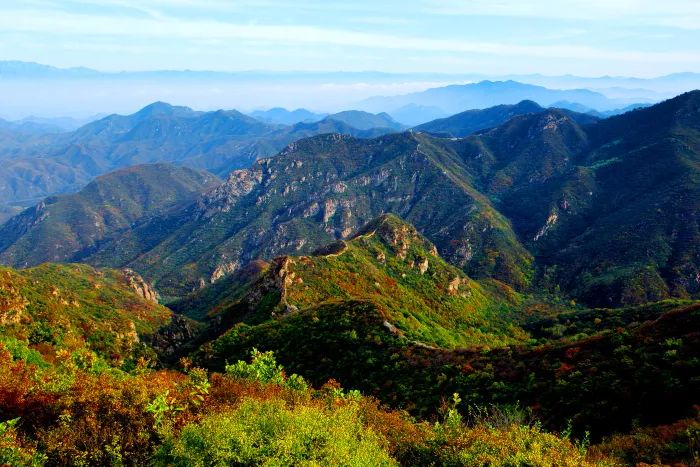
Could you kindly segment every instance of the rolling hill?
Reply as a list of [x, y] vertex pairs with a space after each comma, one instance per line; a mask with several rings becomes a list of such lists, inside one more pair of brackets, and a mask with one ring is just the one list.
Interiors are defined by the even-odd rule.
[[2, 262], [25, 266], [52, 261], [79, 261], [104, 243], [150, 218], [192, 201], [208, 190], [218, 186], [220, 180], [210, 173], [166, 164], [154, 164], [130, 167], [97, 178], [76, 194], [51, 197], [39, 204], [22, 212], [0, 228], [0, 247], [3, 251]]
[[327, 245], [307, 256], [280, 256], [260, 269], [255, 279], [235, 277], [225, 281], [228, 290], [242, 292], [235, 298], [231, 295], [223, 297], [211, 294], [210, 289], [221, 289], [218, 283], [208, 287], [172, 306], [195, 319], [204, 317], [192, 305], [209, 306], [208, 318], [227, 322], [262, 323], [271, 318], [315, 307], [319, 304], [358, 301], [372, 303], [383, 317], [385, 327], [392, 333], [417, 344], [449, 348], [478, 345], [500, 346], [523, 341], [525, 333], [513, 324], [514, 311], [522, 299], [513, 290], [490, 280], [480, 283], [469, 278], [461, 271], [440, 258], [435, 247], [412, 227], [393, 215], [383, 215], [369, 222], [350, 238]]
[[0, 293], [3, 305], [0, 311], [0, 343], [16, 357], [31, 357], [33, 364], [44, 367], [56, 362], [60, 352], [93, 352], [100, 358], [112, 365], [133, 364], [138, 355], [153, 355], [153, 351], [144, 346], [142, 340], [155, 334], [160, 327], [171, 322], [172, 312], [157, 303], [153, 290], [133, 271], [98, 270], [86, 265], [68, 265], [44, 264], [34, 268], [18, 270], [4, 267], [0, 268]]

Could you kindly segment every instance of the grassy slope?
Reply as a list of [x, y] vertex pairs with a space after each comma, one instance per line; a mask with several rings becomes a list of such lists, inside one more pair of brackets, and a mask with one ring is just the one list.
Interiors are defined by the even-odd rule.
[[143, 299], [132, 290], [125, 275], [119, 271], [107, 270], [100, 271], [85, 265], [66, 265], [44, 264], [35, 268], [20, 270], [0, 267], [0, 335], [7, 346], [10, 341], [17, 351], [37, 351], [45, 361], [54, 361], [58, 351], [72, 351], [92, 350], [105, 360], [119, 363], [131, 357], [133, 352], [140, 347], [138, 336], [147, 336], [169, 321], [172, 312], [157, 304]]
[[384, 215], [369, 223], [353, 238], [329, 245], [310, 256], [276, 258], [264, 273], [252, 282], [234, 276], [223, 281], [228, 287], [215, 284], [175, 304], [175, 308], [192, 317], [201, 319], [204, 315], [204, 304], [208, 304], [208, 315], [215, 319], [214, 327], [220, 327], [222, 319], [229, 326], [236, 323], [259, 324], [285, 313], [306, 309], [328, 302], [341, 304], [345, 301], [358, 301], [370, 303], [381, 313], [385, 329], [407, 341], [422, 345], [450, 348], [469, 346], [500, 346], [522, 342], [529, 337], [513, 322], [522, 300], [519, 294], [501, 283], [494, 281], [478, 282], [470, 279], [460, 270], [442, 260], [434, 247], [411, 226], [392, 215]]
[[[388, 322], [410, 339], [426, 344], [449, 348], [471, 345], [499, 345], [516, 342], [524, 338], [524, 334], [512, 325], [512, 311], [518, 300], [518, 295], [504, 287], [499, 295], [465, 276], [463, 272], [441, 259], [432, 245], [420, 236], [413, 228], [393, 216], [383, 216], [364, 227], [361, 234], [342, 244], [340, 251], [329, 254], [292, 259], [288, 274], [294, 275], [285, 297], [287, 303], [298, 308], [305, 308], [330, 300], [360, 299], [373, 302], [383, 314]], [[427, 268], [423, 273], [420, 269], [421, 265]]]

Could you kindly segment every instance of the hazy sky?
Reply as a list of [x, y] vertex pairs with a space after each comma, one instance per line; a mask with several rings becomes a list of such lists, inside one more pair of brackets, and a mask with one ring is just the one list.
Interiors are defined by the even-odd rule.
[[267, 0], [1, 0], [0, 5], [0, 60], [28, 60], [58, 66], [85, 66], [102, 70], [190, 69], [211, 70], [308, 70], [413, 72], [420, 71], [456, 73], [471, 72], [493, 74], [522, 73], [655, 76], [680, 71], [700, 71], [700, 0], [423, 0], [283, 1]]

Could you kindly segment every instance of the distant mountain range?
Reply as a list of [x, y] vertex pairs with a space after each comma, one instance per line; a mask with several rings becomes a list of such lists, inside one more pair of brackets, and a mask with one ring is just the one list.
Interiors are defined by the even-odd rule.
[[395, 131], [399, 131], [407, 127], [394, 120], [391, 116], [386, 113], [370, 114], [369, 113], [355, 110], [349, 110], [330, 115], [331, 116], [325, 117], [329, 120], [341, 122], [360, 130], [383, 129], [387, 129]]
[[[186, 107], [156, 102], [129, 116], [111, 115], [91, 122], [73, 131], [65, 131], [65, 127], [75, 123], [72, 119], [57, 120], [33, 118], [15, 122], [0, 121], [0, 160], [5, 161], [0, 170], [0, 221], [16, 211], [17, 207], [25, 207], [48, 195], [76, 192], [96, 176], [130, 165], [166, 162], [207, 170], [219, 176], [225, 176], [231, 170], [246, 167], [258, 158], [272, 156], [288, 144], [302, 138], [327, 133], [335, 133], [367, 138], [404, 130], [408, 128], [385, 113], [373, 114], [361, 111], [346, 111], [324, 116], [301, 109], [292, 112], [279, 107], [266, 112], [266, 121], [262, 121], [233, 110], [208, 112], [196, 111]], [[543, 109], [533, 102], [528, 105], [519, 104], [512, 113], [505, 106], [482, 111], [474, 110], [448, 118], [447, 122], [467, 118], [473, 119], [472, 123], [458, 122], [459, 136], [498, 125], [514, 115]], [[438, 132], [443, 119], [417, 128], [422, 131]], [[304, 120], [290, 125], [269, 122], [275, 120], [294, 121], [300, 118]], [[413, 107], [422, 113], [426, 107]]]
[[585, 77], [570, 75], [553, 76], [538, 74], [519, 74], [490, 76], [476, 73], [449, 74], [443, 73], [389, 73], [373, 71], [355, 72], [286, 72], [240, 71], [231, 72], [196, 70], [161, 70], [118, 72], [105, 72], [83, 67], [61, 68], [32, 62], [16, 61], [0, 61], [0, 80], [23, 79], [88, 79], [92, 78], [113, 79], [138, 79], [157, 77], [164, 79], [226, 79], [231, 80], [254, 79], [259, 80], [297, 82], [307, 80], [350, 82], [391, 82], [413, 80], [428, 82], [447, 82], [495, 80], [502, 81], [510, 80], [552, 88], [565, 89], [587, 88], [596, 90], [628, 90], [635, 91], [637, 96], [642, 96], [646, 92], [658, 92], [660, 97], [667, 93], [697, 87], [700, 80], [700, 73], [684, 72], [649, 78], [617, 76]]
[[[224, 72], [179, 70], [104, 72], [82, 68], [59, 68], [28, 62], [0, 62], [0, 99], [3, 103], [0, 117], [16, 121], [27, 116], [83, 118], [101, 112], [129, 114], [153, 101], [177, 102], [202, 109], [232, 108], [251, 109], [282, 107], [315, 109], [314, 113], [334, 112], [351, 109], [368, 110], [374, 113], [387, 112], [397, 121], [412, 126], [472, 108], [482, 108], [500, 104], [513, 104], [525, 99], [531, 99], [544, 106], [551, 106], [557, 99], [585, 105], [597, 111], [606, 111], [637, 103], [653, 103], [700, 86], [700, 73], [682, 73], [654, 78], [552, 76], [530, 75], [490, 76], [474, 74], [348, 72], [274, 72], [254, 71]], [[534, 95], [521, 94], [506, 102], [496, 101], [462, 106], [453, 109], [427, 104], [407, 104], [384, 108], [380, 107], [364, 108], [356, 104], [367, 98], [383, 94], [391, 96], [454, 84], [478, 83], [486, 80], [497, 82], [514, 82], [557, 90], [589, 90], [616, 102], [607, 103], [602, 107], [561, 96], [553, 100], [542, 101]], [[305, 118], [271, 116], [267, 122], [288, 124], [309, 121]]]
[[5, 161], [0, 170], [0, 203], [18, 205], [34, 202], [48, 195], [77, 191], [94, 177], [119, 168], [146, 163], [167, 162], [208, 170], [215, 174], [226, 175], [230, 170], [248, 166], [256, 159], [273, 155], [288, 144], [301, 138], [323, 133], [338, 133], [364, 137], [372, 137], [395, 131], [403, 127], [385, 114], [375, 115], [364, 112], [345, 112], [310, 123], [298, 123], [291, 126], [265, 123], [236, 111], [199, 112], [188, 108], [156, 102], [129, 116], [112, 115], [90, 123], [72, 132], [55, 133], [33, 123], [0, 123], [0, 160]]
[[[0, 222], [16, 211], [17, 207], [28, 206], [46, 196], [77, 191], [96, 176], [130, 165], [167, 162], [206, 170], [223, 177], [231, 170], [245, 167], [258, 158], [271, 156], [291, 142], [318, 134], [335, 133], [369, 138], [407, 129], [386, 113], [373, 114], [361, 111], [346, 111], [326, 116], [319, 120], [299, 122], [292, 125], [267, 123], [234, 111], [203, 112], [156, 102], [129, 116], [112, 115], [89, 123], [71, 132], [62, 131], [49, 121], [36, 119], [16, 122], [0, 121], [0, 159], [6, 161], [0, 168], [0, 202], [4, 205], [0, 213]], [[518, 104], [511, 113], [505, 106], [480, 111], [474, 110], [416, 128], [422, 131], [441, 133], [439, 126], [457, 119], [458, 135], [463, 136], [474, 131], [496, 126], [514, 115], [543, 109], [533, 102]], [[280, 108], [271, 112], [280, 118], [307, 117], [312, 114], [300, 109], [292, 113]], [[473, 119], [471, 125], [464, 121], [464, 117]], [[585, 115], [573, 113], [580, 119]]]
[[279, 107], [278, 107], [267, 110], [261, 110], [250, 112], [249, 115], [263, 122], [276, 124], [291, 125], [298, 123], [311, 123], [322, 120], [328, 114], [318, 114], [305, 109], [297, 109], [292, 111]]
[[[575, 89], [567, 90], [553, 89], [512, 81], [483, 81], [476, 83], [433, 88], [420, 92], [397, 96], [373, 97], [358, 103], [358, 108], [374, 112], [381, 111], [400, 114], [404, 120], [423, 122], [429, 121], [439, 110], [448, 116], [468, 109], [479, 109], [506, 104], [515, 104], [523, 100], [532, 100], [545, 107], [571, 107], [571, 110], [579, 110], [611, 111], [634, 104], [638, 105], [651, 102], [651, 100], [620, 98], [612, 99], [600, 93], [584, 89]], [[420, 113], [427, 109], [428, 114], [424, 116]]]
[[651, 106], [653, 104], [647, 103], [637, 103], [628, 105], [624, 107], [605, 111], [599, 111], [578, 103], [566, 101], [559, 101], [552, 104], [552, 107], [567, 109], [580, 113], [584, 113], [593, 116], [601, 118], [605, 118], [624, 113], [637, 109]]
[[297, 109], [293, 111], [278, 107], [264, 111], [253, 111], [249, 115], [263, 122], [287, 125], [293, 125], [299, 123], [311, 124], [325, 120], [327, 122], [332, 121], [342, 123], [358, 130], [389, 129], [398, 131], [406, 128], [406, 126], [396, 121], [389, 115], [385, 113], [373, 114], [366, 112], [351, 110], [344, 111], [332, 114], [320, 114], [314, 113], [305, 109]]
[[391, 116], [402, 123], [413, 126], [422, 124], [434, 120], [449, 116], [450, 114], [444, 110], [433, 106], [425, 106], [414, 104], [408, 104], [395, 110], [391, 111]]
[[35, 135], [55, 133], [60, 133], [68, 130], [63, 127], [53, 123], [52, 119], [34, 119], [28, 118], [18, 121], [7, 121], [0, 118], [0, 131], [10, 132], [14, 132], [21, 135]]

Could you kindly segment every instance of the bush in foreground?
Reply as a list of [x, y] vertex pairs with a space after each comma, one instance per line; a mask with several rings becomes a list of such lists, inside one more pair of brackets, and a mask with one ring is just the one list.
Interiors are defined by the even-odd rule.
[[0, 412], [6, 419], [0, 439], [0, 460], [7, 465], [299, 465], [533, 465], [603, 465], [610, 463], [601, 455], [595, 464], [587, 460], [586, 450], [564, 438], [541, 431], [537, 426], [513, 422], [494, 424], [482, 420], [467, 426], [456, 408], [456, 402], [446, 408], [440, 422], [416, 421], [404, 412], [386, 410], [373, 399], [361, 396], [357, 391], [346, 391], [331, 381], [319, 389], [311, 389], [300, 376], [286, 374], [271, 353], [253, 352], [252, 363], [238, 362], [229, 366], [227, 374], [209, 374], [183, 361], [184, 372], [151, 370], [141, 365], [130, 373], [101, 367], [61, 364], [41, 368], [13, 358], [9, 352], [0, 350]]

